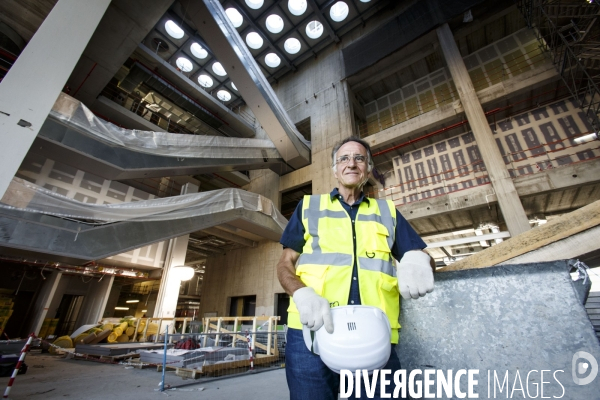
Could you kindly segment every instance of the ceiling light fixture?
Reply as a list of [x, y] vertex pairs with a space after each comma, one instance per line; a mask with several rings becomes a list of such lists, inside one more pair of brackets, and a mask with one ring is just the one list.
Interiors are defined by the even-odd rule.
[[113, 309], [118, 310], [129, 310], [129, 307], [116, 307]]
[[306, 11], [307, 7], [307, 1], [305, 0], [289, 0], [288, 3], [288, 8], [291, 13], [296, 16], [301, 16]]
[[208, 52], [200, 45], [195, 42], [191, 45], [190, 50], [193, 56], [200, 59], [204, 59], [208, 56]]
[[598, 139], [598, 137], [597, 133], [592, 133], [574, 139], [574, 142], [578, 144], [580, 144], [588, 142], [593, 140]]
[[308, 23], [306, 27], [306, 33], [308, 37], [312, 39], [316, 39], [322, 36], [324, 29], [323, 24], [322, 24], [318, 21], [315, 20]]
[[228, 91], [224, 90], [220, 90], [217, 92], [217, 96], [219, 100], [226, 102], [230, 100], [231, 100], [231, 95]]
[[284, 44], [284, 48], [287, 52], [291, 54], [295, 54], [299, 52], [301, 48], [301, 44], [299, 40], [295, 38], [290, 38], [286, 40]]
[[261, 8], [264, 3], [264, 0], [245, 0], [245, 2], [248, 6], [250, 8], [256, 10]]
[[241, 26], [243, 22], [243, 17], [237, 9], [233, 8], [229, 8], [225, 10], [225, 12], [229, 19], [232, 23], [235, 28], [237, 28]]
[[238, 91], [237, 87], [236, 86], [232, 81], [231, 84], [232, 88], [236, 91]]
[[204, 75], [197, 76], [199, 77], [197, 78], [198, 82], [202, 87], [209, 88], [213, 86], [213, 80], [210, 76], [206, 75], [202, 74]]
[[137, 303], [140, 301], [138, 300], [127, 300], [126, 303]]
[[215, 74], [219, 76], [225, 76], [226, 74], [226, 72], [223, 67], [221, 63], [217, 62], [216, 62], [212, 65], [212, 69]]
[[246, 39], [247, 46], [253, 49], [259, 49], [261, 48], [263, 44], [263, 40], [261, 36], [256, 32], [251, 32], [247, 34]]
[[183, 72], [188, 72], [192, 71], [193, 67], [193, 65], [190, 60], [184, 57], [180, 57], [176, 60], [176, 64], [179, 69]]
[[194, 275], [194, 270], [192, 267], [186, 266], [176, 266], [171, 269], [171, 273], [174, 278], [179, 280], [182, 281], [187, 281], [191, 279]]
[[344, 2], [343, 1], [339, 1], [333, 5], [330, 10], [330, 16], [332, 20], [336, 22], [340, 22], [344, 20], [348, 15], [349, 13], [349, 9], [348, 5]]
[[176, 39], [180, 39], [184, 36], [184, 32], [176, 23], [171, 20], [168, 20], [165, 24], [165, 29], [168, 34], [172, 37]]
[[273, 53], [268, 53], [265, 57], [265, 61], [266, 65], [272, 68], [276, 68], [277, 67], [281, 64], [281, 60], [279, 56], [277, 54]]
[[283, 30], [284, 26], [284, 22], [282, 18], [278, 15], [276, 14], [271, 14], [273, 15], [269, 15], [266, 19], [266, 26], [267, 28], [270, 32], [275, 34], [279, 33]]

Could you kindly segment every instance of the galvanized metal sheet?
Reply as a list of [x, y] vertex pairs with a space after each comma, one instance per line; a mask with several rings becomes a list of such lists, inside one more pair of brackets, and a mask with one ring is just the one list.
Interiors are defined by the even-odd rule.
[[[482, 269], [451, 272], [437, 274], [434, 292], [418, 300], [402, 301], [400, 344], [396, 347], [403, 367], [408, 370], [421, 369], [447, 370], [472, 369], [479, 370], [475, 392], [482, 398], [533, 398], [537, 387], [539, 399], [543, 385], [543, 396], [570, 399], [600, 399], [600, 375], [587, 385], [577, 385], [574, 379], [586, 378], [594, 367], [593, 362], [574, 355], [581, 351], [600, 362], [600, 345], [582, 302], [581, 292], [582, 281], [573, 282], [568, 272], [569, 268], [567, 260], [543, 263], [500, 266]], [[467, 378], [463, 377], [460, 387], [466, 394]], [[586, 364], [588, 369], [582, 375], [576, 372]], [[502, 392], [499, 385], [508, 377]], [[455, 392], [452, 397], [435, 397], [440, 398], [457, 398]]]

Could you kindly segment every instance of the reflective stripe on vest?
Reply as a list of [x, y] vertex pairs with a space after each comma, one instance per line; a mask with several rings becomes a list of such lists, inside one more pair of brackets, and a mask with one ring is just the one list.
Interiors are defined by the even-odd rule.
[[[306, 285], [311, 287], [330, 302], [340, 306], [348, 304], [348, 300], [355, 254], [352, 237], [352, 221], [338, 199], [331, 200], [330, 194], [325, 195], [305, 196], [303, 203], [302, 222], [304, 226], [306, 242], [296, 268], [296, 274]], [[363, 201], [359, 206], [355, 222], [356, 246], [359, 285], [362, 304], [380, 307], [389, 318], [392, 329], [392, 342], [397, 343], [398, 338], [399, 296], [397, 285], [396, 271], [390, 251], [395, 239], [395, 208], [392, 202], [384, 200], [369, 199], [369, 203]], [[292, 328], [301, 329], [298, 312], [291, 298], [287, 325]]]

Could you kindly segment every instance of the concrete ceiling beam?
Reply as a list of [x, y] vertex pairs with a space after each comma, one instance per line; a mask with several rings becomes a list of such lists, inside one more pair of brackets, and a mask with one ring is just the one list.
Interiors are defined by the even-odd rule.
[[153, 28], [175, 0], [113, 0], [105, 13], [89, 43], [67, 82], [73, 94], [86, 105], [92, 106], [100, 93], [134, 51], [138, 45]]
[[189, 17], [224, 67], [227, 73], [236, 84], [240, 93], [286, 162], [293, 168], [300, 168], [310, 163], [310, 148], [300, 138], [300, 134], [285, 111], [264, 75], [235, 28], [230, 22], [218, 0], [206, 0], [202, 1], [182, 0], [182, 5], [187, 11]]
[[202, 231], [206, 233], [217, 237], [223, 239], [243, 245], [247, 247], [257, 247], [257, 243], [249, 239], [241, 237], [241, 236], [226, 232], [222, 230], [215, 228], [207, 228]]

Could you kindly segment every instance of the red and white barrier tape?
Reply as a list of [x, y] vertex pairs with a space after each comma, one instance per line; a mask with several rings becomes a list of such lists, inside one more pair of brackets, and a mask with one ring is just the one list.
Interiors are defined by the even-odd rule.
[[15, 369], [8, 383], [6, 390], [5, 390], [3, 398], [7, 398], [10, 392], [16, 376], [24, 360], [34, 336], [35, 335], [31, 334], [21, 352], [19, 360], [16, 365]]

